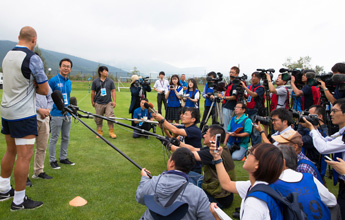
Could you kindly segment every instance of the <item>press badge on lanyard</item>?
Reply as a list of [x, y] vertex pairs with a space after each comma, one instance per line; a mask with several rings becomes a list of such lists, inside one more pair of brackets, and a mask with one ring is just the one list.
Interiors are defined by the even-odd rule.
[[101, 88], [101, 96], [106, 96], [107, 95], [106, 90], [106, 88]]
[[250, 96], [249, 95], [247, 102], [247, 103], [251, 102], [252, 97]]
[[62, 93], [64, 101], [64, 104], [67, 105], [68, 105], [68, 100], [67, 93]]

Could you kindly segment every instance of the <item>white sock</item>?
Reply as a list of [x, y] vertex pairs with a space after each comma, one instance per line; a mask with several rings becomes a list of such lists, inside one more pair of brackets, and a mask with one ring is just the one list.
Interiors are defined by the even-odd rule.
[[25, 190], [21, 190], [23, 191], [15, 191], [14, 194], [13, 203], [17, 205], [18, 205], [24, 202], [25, 192]]
[[4, 178], [0, 176], [0, 192], [2, 193], [6, 193], [10, 191], [11, 189], [10, 181], [10, 177], [6, 178]]

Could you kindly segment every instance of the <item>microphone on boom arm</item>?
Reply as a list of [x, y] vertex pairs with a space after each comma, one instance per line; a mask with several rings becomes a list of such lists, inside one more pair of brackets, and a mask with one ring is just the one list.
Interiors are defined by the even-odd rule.
[[152, 113], [157, 114], [157, 112], [154, 108], [153, 104], [151, 103], [147, 103], [147, 101], [144, 105], [144, 107], [150, 111]]

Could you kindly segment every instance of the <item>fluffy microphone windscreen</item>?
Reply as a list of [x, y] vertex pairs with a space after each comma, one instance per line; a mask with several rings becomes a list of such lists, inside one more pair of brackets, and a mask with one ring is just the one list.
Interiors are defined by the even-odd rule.
[[150, 108], [154, 108], [154, 105], [152, 103], [148, 103], [148, 104]]
[[76, 106], [77, 106], [77, 101], [76, 97], [70, 97], [69, 102], [71, 105]]
[[144, 106], [147, 110], [148, 109], [150, 108], [150, 105], [146, 102], [145, 101]]
[[57, 106], [58, 110], [63, 110], [64, 108], [64, 101], [63, 96], [61, 92], [62, 91], [56, 90], [51, 94], [51, 96], [55, 105]]

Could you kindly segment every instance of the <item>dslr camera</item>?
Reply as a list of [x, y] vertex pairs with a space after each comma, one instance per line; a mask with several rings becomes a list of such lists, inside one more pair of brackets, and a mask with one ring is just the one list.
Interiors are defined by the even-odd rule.
[[314, 125], [318, 125], [319, 124], [319, 120], [318, 116], [313, 114], [309, 114], [309, 112], [307, 111], [298, 112], [298, 111], [292, 109], [289, 111], [291, 111], [294, 118], [297, 118], [299, 124], [300, 123], [305, 123], [304, 117], [307, 121], [308, 121]]
[[254, 117], [254, 122], [257, 123], [259, 122], [264, 125], [270, 125], [271, 119], [270, 117], [265, 117], [257, 115]]

